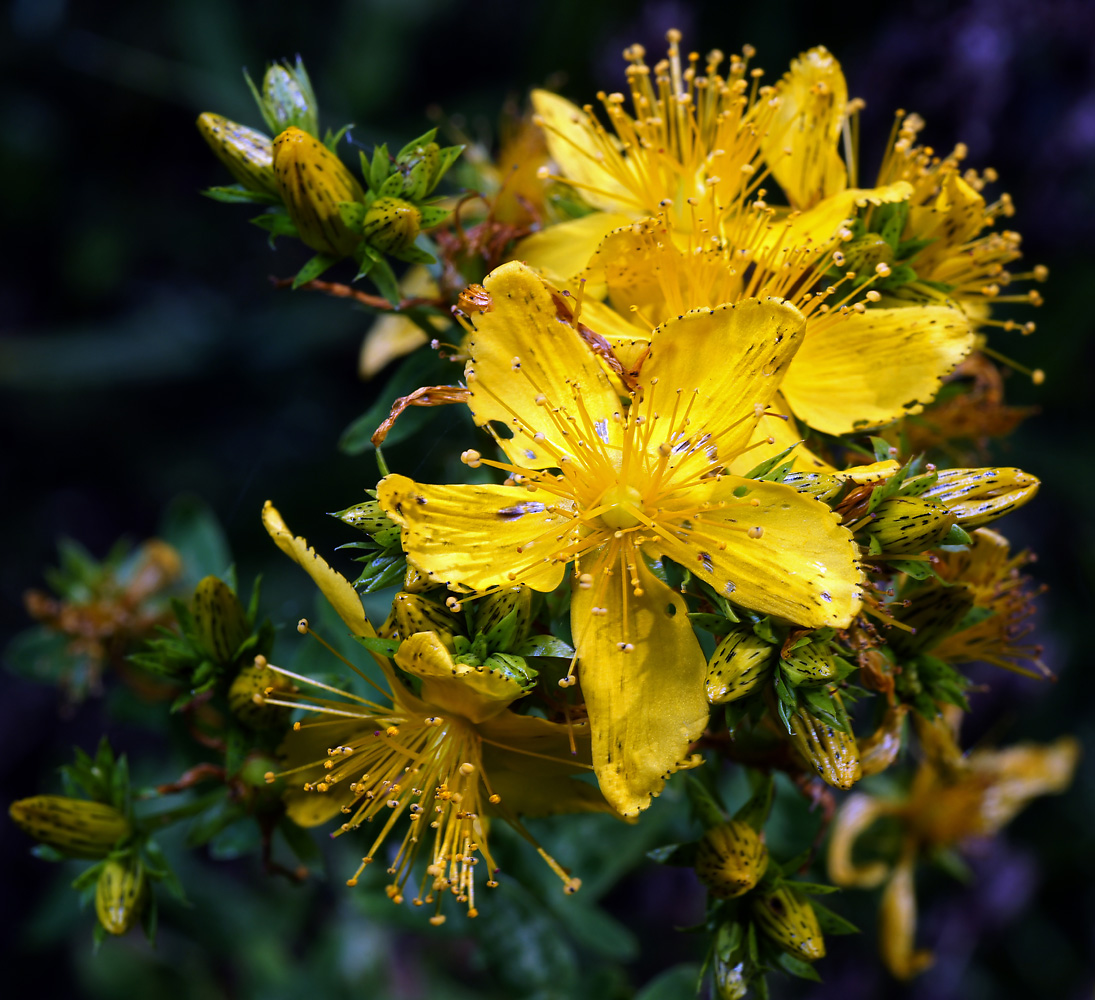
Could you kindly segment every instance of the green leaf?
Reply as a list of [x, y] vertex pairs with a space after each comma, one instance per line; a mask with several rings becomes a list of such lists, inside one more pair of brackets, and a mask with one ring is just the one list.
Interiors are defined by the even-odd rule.
[[774, 783], [772, 775], [750, 770], [749, 774], [751, 780], [757, 779], [757, 783], [751, 798], [733, 815], [735, 820], [747, 824], [758, 832], [762, 831], [766, 822], [771, 809], [774, 793]]
[[888, 441], [878, 437], [871, 436], [870, 439], [875, 459], [879, 462], [890, 460], [896, 457], [895, 450]]
[[[745, 478], [760, 480], [766, 479], [797, 446], [797, 443], [785, 449], [778, 454], [760, 463], [754, 467], [746, 474]], [[779, 479], [784, 478], [780, 475]]]
[[355, 640], [368, 650], [389, 658], [393, 657], [400, 645], [400, 640], [396, 639], [382, 639], [378, 637], [360, 636], [353, 636]]
[[894, 570], [903, 573], [916, 580], [924, 580], [939, 576], [934, 569], [928, 560], [907, 560], [893, 559], [886, 561], [885, 565]]
[[860, 933], [860, 929], [843, 917], [811, 898], [810, 904], [813, 908], [820, 928], [824, 934], [840, 935]]
[[797, 977], [821, 983], [821, 977], [811, 964], [800, 959], [787, 952], [782, 952], [777, 960], [780, 967], [785, 971]]
[[529, 637], [511, 651], [517, 655], [528, 657], [550, 657], [569, 658], [574, 655], [574, 648], [552, 635], [535, 635]]
[[647, 857], [659, 864], [684, 867], [694, 867], [698, 845], [698, 841], [679, 844], [668, 844], [647, 851]]
[[368, 171], [364, 171], [364, 154], [362, 154], [363, 160], [363, 168], [369, 187], [378, 192], [389, 176], [392, 164], [386, 144], [374, 148], [373, 159]]
[[634, 1000], [695, 1000], [700, 972], [700, 966], [694, 962], [676, 966], [660, 974], [635, 995]]
[[373, 266], [369, 274], [377, 288], [393, 307], [397, 307], [402, 300], [402, 298], [395, 275], [383, 254], [368, 244], [363, 244], [362, 250], [365, 255], [373, 261]]
[[317, 278], [341, 259], [321, 253], [317, 253], [307, 262], [301, 268], [293, 279], [292, 288], [297, 289], [302, 285]]
[[972, 537], [959, 525], [954, 523], [951, 527], [947, 535], [937, 544], [944, 545], [968, 545], [972, 544]]
[[285, 212], [269, 212], [251, 219], [251, 223], [267, 231], [270, 235], [269, 243], [272, 247], [276, 238], [280, 236], [299, 238], [299, 232], [295, 224]]
[[345, 201], [339, 203], [338, 207], [340, 218], [347, 228], [355, 232], [361, 232], [366, 212], [366, 206], [359, 202], [353, 201]]
[[209, 575], [223, 576], [232, 561], [225, 534], [210, 506], [195, 496], [183, 495], [172, 501], [161, 521], [159, 535], [179, 552], [185, 569], [185, 584], [192, 589], [202, 577]]
[[692, 775], [686, 775], [684, 784], [695, 817], [706, 830], [721, 825], [726, 822], [726, 817], [720, 805], [712, 793]]

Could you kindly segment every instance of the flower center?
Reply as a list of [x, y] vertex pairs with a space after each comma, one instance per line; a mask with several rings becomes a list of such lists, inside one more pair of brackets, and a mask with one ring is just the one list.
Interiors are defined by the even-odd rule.
[[600, 514], [600, 520], [612, 530], [622, 530], [636, 527], [643, 523], [633, 510], [642, 508], [641, 495], [637, 489], [627, 485], [618, 484], [609, 488], [602, 496], [598, 505], [609, 505], [609, 508]]

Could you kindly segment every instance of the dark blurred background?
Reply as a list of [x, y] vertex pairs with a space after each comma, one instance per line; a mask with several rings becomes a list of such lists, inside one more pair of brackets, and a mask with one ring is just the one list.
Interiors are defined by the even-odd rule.
[[[462, 118], [470, 134], [490, 138], [503, 102], [546, 82], [580, 102], [623, 85], [621, 51], [632, 40], [660, 53], [666, 28], [681, 27], [686, 48], [735, 50], [751, 42], [772, 83], [800, 50], [822, 43], [839, 55], [853, 95], [863, 96], [863, 176], [871, 177], [898, 106], [928, 119], [923, 139], [943, 151], [964, 140], [974, 167], [994, 166], [1014, 199], [1028, 261], [1051, 267], [1045, 298], [1034, 337], [1002, 334], [995, 346], [1048, 376], [1039, 389], [1020, 377], [1009, 379], [1009, 400], [1042, 408], [995, 456], [1043, 477], [1040, 498], [1001, 526], [1017, 545], [1038, 550], [1037, 576], [1050, 584], [1038, 632], [1059, 682], [1044, 685], [988, 670], [965, 736], [1003, 741], [1076, 733], [1087, 752], [1071, 792], [1036, 804], [974, 859], [974, 886], [931, 876], [922, 882], [920, 941], [937, 952], [938, 966], [903, 992], [877, 970], [872, 933], [831, 942], [823, 986], [779, 982], [776, 996], [957, 998], [1090, 997], [1095, 983], [1095, 686], [1089, 664], [1095, 529], [1089, 510], [1095, 482], [1090, 436], [1095, 187], [1095, 4], [1087, 0], [914, 1], [874, 5], [531, 2], [420, 0], [346, 0], [319, 5], [281, 2], [16, 0], [7, 4], [0, 36], [0, 172], [7, 263], [0, 272], [0, 413], [5, 432], [1, 494], [6, 553], [0, 563], [2, 642], [28, 625], [20, 597], [56, 559], [55, 539], [70, 536], [101, 557], [118, 537], [149, 538], [172, 499], [186, 493], [204, 499], [224, 526], [244, 581], [264, 572], [272, 616], [295, 621], [303, 579], [277, 555], [258, 522], [262, 501], [274, 497], [291, 525], [327, 552], [346, 538], [323, 513], [358, 501], [377, 476], [372, 457], [340, 455], [337, 436], [378, 391], [356, 379], [357, 352], [370, 318], [343, 302], [272, 289], [267, 276], [290, 276], [306, 257], [294, 246], [270, 251], [246, 208], [215, 204], [198, 191], [227, 179], [192, 125], [201, 110], [260, 126], [240, 69], [259, 77], [267, 59], [302, 54], [312, 75], [325, 126], [354, 121], [353, 140], [403, 142], [428, 128], [431, 104]], [[91, 957], [90, 914], [72, 919], [65, 872], [28, 857], [26, 838], [2, 822], [4, 969], [42, 996], [115, 997], [149, 988], [166, 997], [409, 996], [625, 995], [676, 961], [700, 959], [698, 942], [671, 929], [698, 918], [703, 900], [689, 874], [644, 871], [609, 892], [606, 903], [637, 935], [606, 980], [576, 979], [562, 994], [530, 973], [509, 983], [480, 968], [461, 943], [385, 936], [339, 891], [266, 887], [249, 861], [209, 869], [195, 911], [167, 910], [165, 939], [153, 953], [134, 935]], [[0, 677], [0, 800], [56, 789], [54, 770], [77, 744], [91, 749], [106, 725], [101, 700], [62, 714], [55, 690], [6, 673]], [[119, 749], [155, 754], [155, 739], [135, 718], [113, 735]], [[852, 893], [838, 905], [862, 926], [872, 926], [872, 904]], [[421, 456], [396, 449], [390, 460], [412, 476]], [[459, 969], [452, 980], [422, 978], [424, 967]]]

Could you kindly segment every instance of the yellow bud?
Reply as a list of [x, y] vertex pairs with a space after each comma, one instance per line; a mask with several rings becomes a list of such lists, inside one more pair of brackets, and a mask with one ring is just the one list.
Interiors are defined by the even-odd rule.
[[[790, 717], [792, 744], [809, 766], [814, 770], [829, 784], [836, 788], [849, 789], [862, 776], [858, 749], [854, 736], [816, 717], [804, 708], [800, 706]], [[831, 696], [839, 708], [840, 702], [839, 695], [833, 691]]]
[[526, 639], [531, 632], [533, 592], [529, 587], [522, 585], [508, 587], [489, 595], [477, 602], [475, 624], [477, 631], [484, 634], [489, 632], [516, 610], [516, 618], [514, 632], [510, 644], [514, 645]]
[[285, 63], [273, 63], [269, 65], [264, 76], [260, 105], [265, 119], [276, 134], [293, 125], [316, 137], [319, 135], [317, 103], [307, 73], [298, 55], [295, 66]]
[[447, 649], [453, 650], [453, 635], [463, 631], [461, 618], [449, 612], [446, 608], [419, 594], [399, 592], [394, 599], [389, 616], [377, 632], [381, 637], [406, 640], [418, 632], [434, 632]]
[[986, 524], [1023, 505], [1035, 496], [1041, 482], [1035, 477], [1015, 468], [976, 468], [972, 469], [951, 469], [938, 472], [938, 482], [922, 495], [926, 498], [931, 498], [945, 505], [965, 529]]
[[274, 174], [272, 140], [264, 134], [232, 121], [222, 116], [206, 112], [200, 115], [197, 121], [197, 127], [218, 159], [226, 166], [234, 178], [249, 189], [275, 195], [279, 194]]
[[884, 553], [899, 554], [920, 552], [941, 541], [948, 533], [957, 520], [956, 515], [941, 503], [922, 497], [902, 497], [890, 497], [883, 501], [871, 515], [872, 520], [864, 529], [866, 536], [876, 538]]
[[735, 898], [754, 888], [767, 869], [768, 863], [768, 852], [762, 837], [748, 824], [736, 820], [707, 829], [699, 843], [695, 864], [696, 874], [714, 896], [725, 899]]
[[114, 935], [123, 935], [134, 925], [141, 915], [147, 896], [147, 877], [139, 858], [127, 863], [115, 860], [108, 861], [100, 873], [96, 888], [96, 912], [100, 923], [107, 932]]
[[417, 207], [401, 199], [386, 197], [377, 199], [365, 214], [362, 232], [367, 241], [373, 246], [384, 252], [397, 253], [406, 249], [414, 242], [421, 229], [421, 212]]
[[17, 825], [36, 840], [74, 857], [93, 858], [104, 858], [119, 840], [130, 835], [132, 828], [125, 816], [113, 806], [93, 801], [52, 795], [42, 795], [17, 801], [10, 805], [9, 814]]
[[243, 667], [231, 684], [227, 695], [230, 710], [239, 720], [255, 730], [283, 728], [287, 725], [290, 709], [285, 706], [265, 704], [266, 697], [274, 697], [292, 690], [292, 684], [281, 674], [261, 662]]
[[279, 192], [303, 242], [316, 251], [334, 257], [342, 257], [351, 253], [360, 240], [360, 235], [346, 226], [339, 212], [339, 203], [361, 201], [363, 197], [361, 186], [338, 157], [317, 139], [297, 127], [289, 127], [273, 141], [274, 172]]
[[787, 652], [781, 659], [781, 667], [792, 684], [807, 684], [824, 682], [835, 678], [839, 670], [839, 666], [828, 643], [811, 642]]
[[753, 900], [752, 911], [759, 927], [766, 935], [787, 951], [808, 962], [815, 961], [825, 956], [824, 940], [813, 908], [802, 894], [786, 884], [772, 891], [760, 894]]
[[793, 472], [784, 477], [783, 482], [797, 491], [825, 502], [832, 500], [844, 489], [845, 483], [837, 477], [831, 474], [812, 472]]
[[237, 650], [249, 634], [244, 610], [236, 595], [229, 586], [215, 576], [207, 576], [199, 582], [191, 599], [191, 612], [205, 651], [215, 662], [223, 666], [231, 665]]
[[708, 700], [714, 704], [728, 703], [743, 697], [753, 691], [767, 675], [773, 657], [774, 647], [748, 630], [735, 630], [727, 635], [715, 650], [708, 664], [705, 684]]

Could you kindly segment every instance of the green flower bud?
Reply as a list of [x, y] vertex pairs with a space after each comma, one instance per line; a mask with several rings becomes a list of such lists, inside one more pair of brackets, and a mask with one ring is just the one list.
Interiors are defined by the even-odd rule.
[[93, 801], [52, 795], [43, 795], [16, 801], [10, 805], [9, 814], [15, 823], [25, 832], [36, 840], [73, 857], [100, 858], [107, 856], [118, 841], [130, 835], [133, 829], [126, 817], [113, 806]]
[[148, 882], [142, 863], [138, 858], [126, 863], [115, 860], [108, 861], [102, 868], [96, 885], [96, 912], [100, 923], [107, 932], [114, 935], [123, 935], [134, 925], [141, 915], [147, 898]]
[[261, 730], [284, 728], [288, 723], [290, 709], [281, 705], [268, 705], [266, 699], [272, 695], [293, 690], [293, 686], [284, 675], [270, 669], [265, 658], [258, 655], [253, 663], [242, 668], [230, 686], [227, 697], [230, 709], [233, 715], [252, 729]]
[[216, 156], [228, 169], [234, 178], [248, 189], [274, 195], [279, 195], [273, 167], [273, 145], [271, 139], [264, 134], [232, 121], [222, 116], [206, 112], [197, 118], [197, 127]]
[[262, 93], [259, 103], [265, 120], [276, 136], [289, 127], [297, 127], [315, 138], [319, 138], [318, 107], [308, 75], [299, 56], [294, 67], [287, 62], [270, 64], [264, 74]]
[[940, 471], [935, 485], [922, 495], [945, 505], [963, 528], [972, 528], [986, 524], [1023, 505], [1035, 496], [1040, 486], [1040, 480], [1016, 468], [978, 468], [974, 469], [952, 469]]
[[819, 683], [834, 679], [839, 671], [839, 665], [828, 643], [810, 642], [789, 652], [780, 659], [781, 666], [790, 683], [794, 685]]
[[696, 874], [714, 896], [724, 899], [735, 898], [753, 889], [763, 876], [768, 866], [768, 851], [762, 837], [748, 824], [737, 821], [730, 821], [707, 830], [698, 845], [695, 863]]
[[487, 635], [512, 613], [516, 610], [516, 618], [512, 633], [503, 644], [503, 649], [518, 644], [531, 634], [533, 592], [529, 587], [520, 585], [501, 590], [479, 600], [476, 605], [475, 627], [478, 632]]
[[229, 586], [215, 576], [208, 576], [200, 581], [192, 596], [190, 608], [204, 651], [219, 665], [228, 666], [232, 664], [237, 650], [249, 634], [245, 612], [236, 595]]
[[342, 257], [351, 253], [360, 241], [360, 234], [346, 227], [339, 210], [339, 203], [361, 201], [364, 195], [360, 185], [340, 159], [318, 140], [296, 127], [288, 127], [273, 142], [273, 163], [278, 190], [303, 242], [316, 251], [334, 257]]
[[421, 213], [418, 208], [406, 201], [396, 198], [384, 197], [376, 200], [366, 213], [363, 222], [362, 234], [369, 243], [380, 251], [388, 253], [399, 253], [413, 244], [421, 229]]
[[712, 955], [716, 996], [720, 1000], [743, 1000], [748, 994], [749, 976], [746, 970], [748, 958], [748, 950], [744, 940], [744, 929], [742, 923], [722, 923], [716, 933]]
[[872, 514], [872, 521], [863, 529], [866, 536], [877, 539], [883, 552], [891, 554], [903, 554], [920, 552], [941, 541], [957, 521], [955, 513], [939, 502], [925, 497], [898, 496], [885, 499]]
[[[791, 741], [795, 748], [808, 765], [820, 775], [824, 781], [834, 787], [847, 790], [862, 776], [857, 744], [854, 736], [816, 717], [801, 705], [790, 717]], [[838, 692], [832, 692], [832, 699], [838, 708], [842, 708]]]
[[728, 703], [748, 695], [767, 676], [775, 647], [751, 632], [743, 629], [733, 631], [725, 637], [714, 652], [708, 664], [705, 684], [708, 700], [714, 704]]
[[378, 632], [381, 637], [404, 640], [419, 632], [434, 632], [445, 646], [452, 652], [454, 635], [463, 631], [461, 619], [442, 606], [418, 594], [399, 592], [395, 598], [388, 617]]
[[436, 184], [441, 163], [440, 148], [436, 142], [429, 142], [399, 156], [396, 160], [395, 167], [403, 176], [403, 195], [409, 199], [418, 201], [426, 196]]
[[783, 478], [783, 483], [790, 486], [798, 492], [808, 495], [827, 503], [837, 497], [845, 487], [844, 481], [830, 474], [814, 472], [792, 472]]
[[793, 955], [808, 962], [815, 961], [825, 956], [824, 940], [815, 912], [806, 897], [788, 885], [783, 885], [772, 891], [760, 894], [753, 900], [752, 911], [758, 926], [767, 936]]

